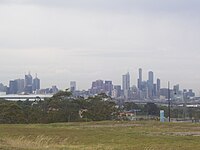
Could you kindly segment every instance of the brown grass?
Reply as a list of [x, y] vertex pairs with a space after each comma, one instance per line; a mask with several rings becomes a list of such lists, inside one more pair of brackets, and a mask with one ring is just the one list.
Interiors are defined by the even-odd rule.
[[79, 123], [64, 123], [41, 125], [43, 124], [37, 125], [34, 124], [30, 125], [0, 125], [0, 149], [5, 149], [10, 150], [14, 149], [21, 150], [46, 150], [44, 149], [53, 150], [97, 150], [121, 150], [123, 149], [130, 150], [134, 149], [139, 150], [179, 150], [198, 149], [200, 146], [200, 139], [199, 135], [200, 131], [200, 124], [184, 123], [170, 123], [148, 122], [111, 122], [101, 122]]

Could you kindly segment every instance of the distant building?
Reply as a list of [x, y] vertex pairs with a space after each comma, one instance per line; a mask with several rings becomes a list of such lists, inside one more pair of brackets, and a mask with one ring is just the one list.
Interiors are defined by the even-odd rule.
[[160, 97], [160, 93], [161, 83], [160, 79], [157, 79], [157, 97], [159, 98]]
[[112, 81], [105, 81], [104, 85], [104, 89], [107, 95], [110, 96], [112, 95], [113, 86]]
[[24, 91], [25, 93], [29, 93], [29, 94], [33, 92], [33, 87], [32, 86], [33, 82], [31, 74], [30, 73], [27, 75], [25, 75], [25, 87]]
[[[173, 90], [171, 89], [165, 88], [161, 88], [160, 91], [160, 95], [163, 97], [165, 97], [165, 99], [168, 99], [168, 97], [171, 98], [172, 98], [173, 94]], [[170, 95], [169, 93], [170, 91]], [[169, 96], [170, 96], [171, 97], [169, 97]]]
[[16, 80], [17, 84], [17, 90], [18, 88], [17, 92], [18, 94], [24, 92], [25, 82], [25, 80], [23, 79], [18, 79]]
[[129, 98], [130, 90], [130, 78], [129, 71], [128, 73], [122, 76], [122, 88], [125, 98], [128, 99]]
[[114, 87], [115, 93], [114, 91], [115, 97], [115, 98], [118, 97], [120, 97], [122, 92], [121, 86], [119, 85], [115, 85]]
[[189, 89], [189, 92], [187, 93], [188, 97], [195, 97], [195, 94], [192, 89]]
[[157, 84], [153, 84], [153, 97], [156, 97], [157, 95]]
[[0, 84], [0, 92], [7, 92], [7, 86], [4, 86], [1, 82]]
[[180, 89], [179, 88], [179, 84], [175, 85], [174, 84], [173, 91], [174, 89], [174, 94], [178, 94]]
[[35, 91], [40, 89], [40, 80], [37, 76], [36, 74], [36, 76], [33, 80], [33, 85], [32, 83], [33, 91]]
[[58, 86], [53, 85], [55, 86], [52, 86], [52, 94], [56, 94], [59, 90], [57, 87]]
[[71, 81], [70, 84], [70, 92], [74, 93], [76, 90], [76, 81]]
[[97, 80], [92, 82], [92, 86], [90, 90], [90, 94], [95, 95], [96, 94], [105, 93], [104, 85], [104, 81], [102, 80]]
[[153, 99], [153, 94], [154, 96], [153, 92], [154, 93], [153, 91], [154, 87], [154, 76], [152, 71], [149, 71], [148, 75], [148, 79], [147, 83], [148, 85], [148, 97], [151, 99]]
[[142, 90], [142, 70], [143, 69], [139, 68], [139, 72], [138, 85], [138, 89], [141, 90]]
[[9, 81], [9, 87], [8, 94], [17, 94], [18, 88], [17, 84], [17, 80], [13, 80]]

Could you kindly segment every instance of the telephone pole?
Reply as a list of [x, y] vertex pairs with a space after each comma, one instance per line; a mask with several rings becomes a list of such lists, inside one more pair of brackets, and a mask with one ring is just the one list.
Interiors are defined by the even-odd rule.
[[168, 80], [168, 111], [169, 123], [171, 121], [170, 118], [171, 118], [170, 113], [171, 110], [170, 109], [171, 105], [170, 107], [170, 82]]

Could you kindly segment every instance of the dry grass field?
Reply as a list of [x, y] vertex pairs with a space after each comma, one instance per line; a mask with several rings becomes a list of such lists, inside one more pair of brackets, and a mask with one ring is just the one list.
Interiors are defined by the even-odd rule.
[[72, 123], [41, 124], [19, 125], [15, 124], [9, 125], [0, 125], [0, 149], [5, 150], [14, 150], [12, 149], [21, 150], [63, 150], [79, 150], [77, 149], [86, 150], [153, 150], [196, 150], [200, 149], [200, 124], [184, 123], [164, 123], [147, 121], [142, 122], [138, 121], [134, 122], [122, 122], [107, 121], [103, 122], [94, 122]]

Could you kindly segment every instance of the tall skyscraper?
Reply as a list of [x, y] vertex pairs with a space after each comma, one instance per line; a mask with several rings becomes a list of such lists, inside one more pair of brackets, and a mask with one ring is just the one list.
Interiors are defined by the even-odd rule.
[[113, 88], [113, 86], [112, 81], [105, 81], [104, 88], [104, 89], [107, 94], [107, 95], [111, 96]]
[[13, 80], [9, 81], [9, 90], [8, 94], [17, 94], [18, 89], [17, 84], [17, 80]]
[[23, 90], [27, 93], [32, 93], [33, 90], [32, 83], [33, 82], [31, 74], [30, 73], [27, 75], [25, 75], [25, 90]]
[[32, 85], [32, 77], [30, 73], [27, 75], [25, 75], [25, 87], [28, 86]]
[[151, 85], [153, 85], [154, 81], [154, 76], [152, 71], [149, 71], [148, 76], [148, 80]]
[[153, 95], [154, 91], [153, 93], [154, 85], [154, 79], [153, 72], [151, 71], [149, 71], [148, 76], [148, 95], [150, 99], [154, 99], [153, 98], [154, 93]]
[[36, 76], [33, 80], [33, 82], [32, 87], [33, 91], [39, 90], [40, 88], [40, 80], [37, 76], [36, 74]]
[[142, 70], [143, 69], [139, 68], [139, 74], [138, 85], [138, 89], [141, 90], [142, 90]]
[[130, 86], [130, 78], [129, 71], [128, 73], [122, 76], [122, 87], [124, 94], [125, 98], [129, 98]]
[[121, 95], [121, 86], [120, 85], [116, 85], [115, 84], [114, 89], [116, 93], [116, 97], [120, 97]]
[[16, 82], [17, 80], [17, 85], [18, 89], [17, 93], [22, 93], [24, 91], [25, 83], [24, 79], [17, 79]]
[[159, 77], [157, 80], [157, 97], [159, 98], [160, 97], [160, 93], [161, 83]]

